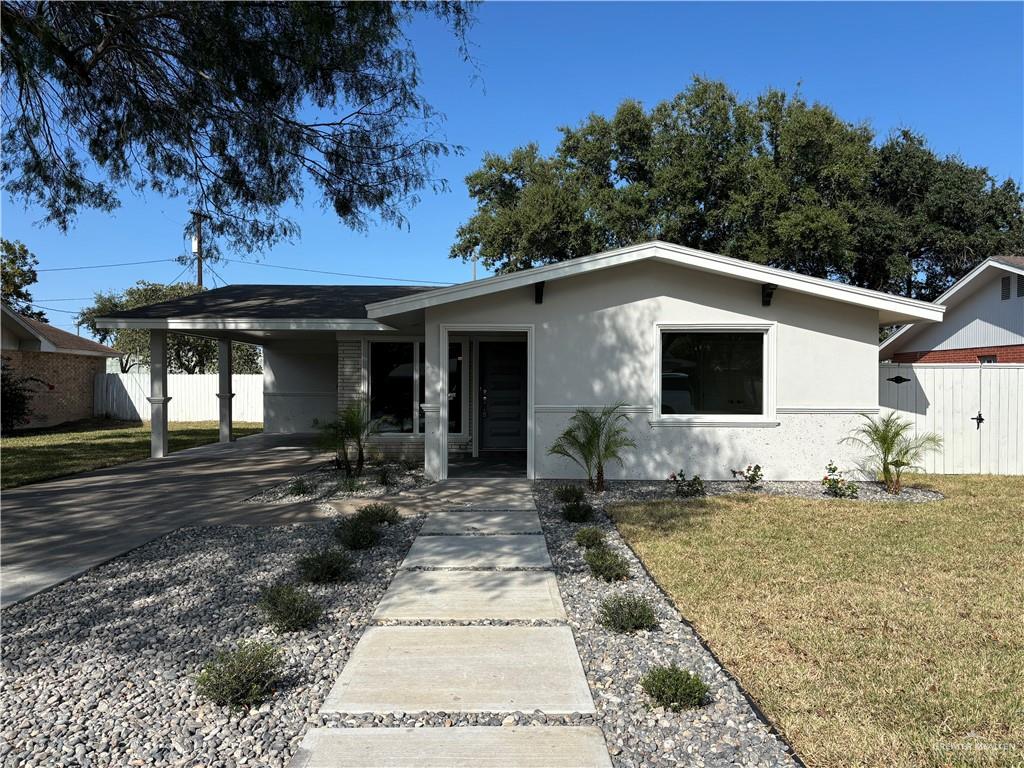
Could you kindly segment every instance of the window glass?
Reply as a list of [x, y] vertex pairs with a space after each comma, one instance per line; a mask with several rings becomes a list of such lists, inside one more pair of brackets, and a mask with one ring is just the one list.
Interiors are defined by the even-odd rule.
[[[462, 397], [463, 343], [449, 343], [448, 399], [449, 404], [448, 423], [448, 433], [453, 434], [462, 433], [463, 416]], [[419, 400], [421, 404], [426, 402], [425, 377], [425, 343], [419, 343]], [[419, 415], [419, 430], [422, 434], [425, 430], [425, 418], [422, 411]]]
[[413, 421], [414, 393], [413, 359], [414, 347], [411, 342], [372, 342], [370, 346], [370, 417], [379, 420], [379, 431], [394, 433], [413, 433]]
[[763, 414], [763, 332], [708, 332], [664, 331], [662, 336], [661, 387], [661, 414], [758, 415]]

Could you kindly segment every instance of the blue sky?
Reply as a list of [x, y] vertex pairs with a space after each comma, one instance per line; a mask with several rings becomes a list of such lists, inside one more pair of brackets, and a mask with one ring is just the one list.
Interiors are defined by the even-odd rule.
[[[432, 21], [418, 21], [408, 30], [419, 53], [427, 99], [447, 116], [447, 140], [467, 147], [465, 156], [443, 159], [437, 171], [451, 183], [451, 192], [437, 197], [425, 191], [422, 203], [410, 212], [408, 230], [376, 225], [367, 234], [349, 232], [311, 197], [295, 216], [303, 230], [299, 241], [278, 246], [261, 258], [267, 264], [438, 281], [468, 280], [471, 267], [446, 257], [456, 229], [474, 210], [463, 181], [487, 151], [503, 153], [532, 140], [551, 152], [558, 140], [557, 126], [578, 123], [590, 112], [610, 114], [621, 100], [635, 97], [648, 106], [675, 95], [697, 74], [725, 81], [745, 98], [772, 86], [792, 91], [799, 83], [805, 98], [831, 105], [844, 120], [869, 122], [880, 136], [904, 125], [924, 133], [935, 150], [987, 167], [999, 178], [1024, 178], [1024, 3], [792, 3], [580, 3], [488, 3], [479, 8], [479, 21], [470, 33], [479, 73], [459, 59], [452, 36]], [[42, 214], [3, 198], [2, 236], [23, 241], [39, 256], [41, 269], [176, 257], [188, 248], [180, 232], [187, 216], [185, 201], [125, 193], [122, 207], [113, 214], [85, 213], [70, 233], [34, 226]], [[171, 281], [182, 267], [164, 263], [121, 268], [44, 272], [32, 290], [38, 303], [72, 312], [85, 305], [94, 291], [124, 288], [138, 280]], [[256, 264], [232, 263], [214, 267], [227, 282], [327, 283], [367, 281], [281, 270]], [[48, 312], [53, 324], [71, 328], [71, 314]]]

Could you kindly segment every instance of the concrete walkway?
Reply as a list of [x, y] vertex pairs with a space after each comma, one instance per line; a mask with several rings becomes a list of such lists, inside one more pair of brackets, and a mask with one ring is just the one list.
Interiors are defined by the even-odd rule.
[[177, 452], [166, 458], [134, 462], [2, 492], [0, 595], [3, 606], [16, 602], [182, 526], [224, 524], [277, 524], [314, 519], [322, 514], [312, 504], [262, 505], [242, 503], [262, 488], [279, 483], [310, 466], [317, 456], [305, 440], [293, 435], [258, 435], [246, 437], [230, 444], [214, 444]]
[[[499, 485], [481, 481], [449, 481], [431, 486], [427, 521], [374, 615], [378, 624], [365, 631], [321, 709], [322, 714], [418, 712], [473, 713], [541, 712], [552, 716], [596, 711], [558, 590], [528, 482], [504, 479]], [[574, 768], [611, 766], [601, 730], [593, 726], [542, 726], [530, 727], [315, 728], [307, 732], [292, 762], [292, 768], [388, 768], [484, 766]], [[478, 625], [489, 620], [523, 621], [522, 625]], [[543, 619], [543, 625], [524, 624]]]

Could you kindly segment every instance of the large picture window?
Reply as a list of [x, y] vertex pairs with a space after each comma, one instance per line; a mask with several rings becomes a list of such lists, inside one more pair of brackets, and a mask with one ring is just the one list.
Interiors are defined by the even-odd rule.
[[707, 331], [663, 330], [661, 334], [661, 415], [764, 415], [765, 333], [753, 331]]
[[[421, 342], [375, 341], [369, 343], [369, 383], [370, 417], [378, 421], [380, 433], [422, 434], [425, 430], [425, 418], [418, 406], [426, 401], [425, 344]], [[448, 398], [448, 433], [459, 434], [463, 432], [463, 394], [464, 342], [449, 343]]]

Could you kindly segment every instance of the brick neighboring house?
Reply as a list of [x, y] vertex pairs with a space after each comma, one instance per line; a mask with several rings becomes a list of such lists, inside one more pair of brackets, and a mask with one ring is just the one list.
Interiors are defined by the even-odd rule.
[[987, 364], [1024, 363], [1024, 257], [1006, 256], [989, 258], [950, 287], [935, 303], [945, 305], [947, 309], [943, 322], [930, 324], [913, 324], [904, 326], [881, 344], [879, 350], [880, 359], [900, 363], [920, 363], [947, 364], [960, 363]]
[[105, 372], [107, 358], [118, 357], [119, 353], [109, 347], [64, 331], [47, 324], [18, 314], [6, 305], [0, 305], [2, 309], [2, 356], [14, 371], [23, 376], [36, 377], [47, 384], [35, 384], [31, 420], [25, 427], [38, 427], [51, 426], [93, 416], [94, 383], [96, 374]]

